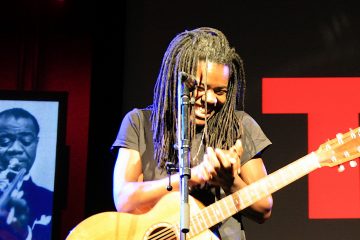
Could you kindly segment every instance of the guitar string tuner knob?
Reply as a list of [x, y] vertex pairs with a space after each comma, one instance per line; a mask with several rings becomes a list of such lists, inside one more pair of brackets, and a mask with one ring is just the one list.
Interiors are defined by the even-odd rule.
[[345, 170], [345, 169], [344, 165], [339, 165], [338, 168], [338, 172], [344, 172]]
[[349, 162], [350, 167], [352, 167], [353, 168], [357, 166], [357, 162], [354, 160], [353, 160]]

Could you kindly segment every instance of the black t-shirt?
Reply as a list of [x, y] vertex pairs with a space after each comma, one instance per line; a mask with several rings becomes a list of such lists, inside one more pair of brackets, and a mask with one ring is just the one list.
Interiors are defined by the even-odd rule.
[[[159, 169], [157, 165], [157, 160], [154, 159], [154, 153], [153, 134], [151, 128], [152, 124], [150, 119], [151, 111], [150, 109], [133, 109], [124, 117], [116, 139], [112, 146], [113, 151], [121, 147], [135, 150], [139, 152], [141, 157], [142, 169], [144, 177], [144, 181], [148, 181], [160, 179], [167, 177], [167, 172], [163, 169]], [[253, 158], [271, 144], [270, 140], [265, 135], [254, 119], [246, 113], [241, 111], [236, 111], [238, 118], [242, 122], [243, 130], [242, 140], [243, 152], [241, 159], [241, 163], [242, 165]], [[230, 218], [227, 222], [222, 224], [220, 231], [223, 240], [228, 239], [245, 239], [244, 233], [236, 220]], [[196, 165], [199, 162], [195, 159], [202, 159], [204, 152], [204, 146], [200, 144], [203, 133], [201, 132], [196, 134], [195, 139], [192, 141], [191, 152], [192, 165]], [[192, 194], [206, 205], [212, 202], [216, 199], [213, 189], [206, 188], [198, 190]], [[238, 227], [234, 227], [235, 223]], [[199, 145], [201, 148], [199, 151]]]

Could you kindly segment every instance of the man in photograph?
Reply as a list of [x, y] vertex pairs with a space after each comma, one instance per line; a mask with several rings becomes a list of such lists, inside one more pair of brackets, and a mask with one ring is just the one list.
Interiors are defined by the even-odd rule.
[[39, 137], [40, 128], [37, 119], [29, 112], [21, 108], [12, 108], [0, 112], [0, 240], [5, 239], [51, 239], [51, 225], [53, 196], [53, 192], [37, 185], [33, 181], [30, 175], [30, 170], [35, 162]]

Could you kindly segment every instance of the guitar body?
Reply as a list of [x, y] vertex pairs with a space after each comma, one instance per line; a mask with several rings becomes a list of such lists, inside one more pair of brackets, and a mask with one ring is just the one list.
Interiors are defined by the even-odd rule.
[[[337, 134], [337, 137], [322, 144], [316, 152], [311, 153], [257, 181], [206, 207], [194, 198], [189, 196], [191, 230], [186, 237], [188, 239], [201, 240], [219, 239], [207, 228], [213, 226], [254, 203], [322, 166], [333, 167], [360, 157], [360, 127], [343, 134]], [[171, 192], [160, 199], [158, 203], [148, 212], [144, 214], [138, 215], [114, 212], [107, 212], [98, 214], [86, 219], [73, 229], [66, 240], [175, 240], [179, 240], [180, 200], [180, 192]]]
[[[175, 224], [179, 223], [180, 217], [180, 192], [171, 192], [163, 197], [150, 211], [144, 214], [137, 215], [125, 213], [113, 212], [105, 212], [94, 215], [86, 219], [79, 224], [71, 231], [66, 240], [149, 240], [153, 239], [164, 240], [168, 240], [172, 239], [176, 240], [180, 239], [178, 225], [176, 228]], [[198, 213], [200, 209], [205, 208], [202, 204], [194, 198], [189, 195], [190, 215]], [[209, 230], [207, 230], [191, 238], [195, 240], [206, 239], [219, 239]]]

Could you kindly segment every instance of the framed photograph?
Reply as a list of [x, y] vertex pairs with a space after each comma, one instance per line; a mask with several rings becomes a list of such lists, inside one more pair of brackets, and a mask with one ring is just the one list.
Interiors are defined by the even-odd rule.
[[[67, 152], [65, 145], [67, 98], [67, 92], [0, 91], [0, 235], [8, 239], [57, 239], [59, 229], [57, 225], [61, 207], [60, 203], [65, 201], [65, 191], [67, 160]], [[61, 177], [62, 181], [57, 181]]]

